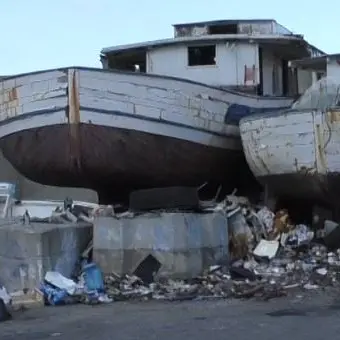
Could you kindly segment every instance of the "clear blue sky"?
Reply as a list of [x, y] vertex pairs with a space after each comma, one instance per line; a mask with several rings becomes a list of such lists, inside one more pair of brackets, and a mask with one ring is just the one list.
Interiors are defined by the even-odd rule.
[[306, 0], [285, 0], [281, 1], [267, 0], [239, 0], [235, 1], [225, 0], [80, 0], [0, 0], [1, 25], [0, 75], [28, 72], [40, 69], [74, 65], [100, 67], [99, 54], [101, 48], [121, 44], [171, 37], [173, 32], [170, 24], [185, 22], [221, 19], [264, 18], [272, 18], [296, 33], [304, 34], [308, 41], [328, 53], [340, 53], [339, 38], [339, 25], [340, 2], [335, 0], [325, 0], [320, 3]]

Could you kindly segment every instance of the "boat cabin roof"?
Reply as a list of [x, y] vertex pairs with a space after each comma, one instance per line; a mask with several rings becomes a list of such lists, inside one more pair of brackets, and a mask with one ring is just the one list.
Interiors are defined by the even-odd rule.
[[340, 55], [339, 53], [337, 54], [325, 54], [321, 56], [320, 56], [305, 58], [297, 60], [290, 61], [290, 67], [298, 68], [307, 70], [320, 71], [326, 71], [327, 67], [327, 63], [333, 60], [337, 60], [340, 64]]
[[318, 54], [324, 54], [324, 52], [309, 44], [305, 41], [302, 35], [294, 33], [278, 23], [273, 19], [227, 19], [225, 20], [219, 20], [177, 24], [173, 25], [174, 29], [174, 37], [166, 39], [142, 42], [131, 44], [114, 46], [103, 48], [101, 52], [102, 55], [115, 55], [123, 53], [130, 53], [141, 52], [152, 48], [156, 48], [181, 44], [199, 44], [214, 43], [226, 41], [243, 41], [249, 43], [255, 42], [258, 43], [268, 43], [277, 44], [293, 42], [302, 42], [302, 45], [307, 46], [313, 50]]
[[182, 26], [183, 27], [203, 25], [205, 26], [218, 25], [232, 24], [247, 23], [268, 23], [275, 22], [276, 24], [276, 20], [271, 18], [255, 19], [256, 18], [252, 19], [225, 19], [215, 20], [201, 21], [186, 23], [181, 23], [171, 25], [174, 27], [178, 27]]
[[[302, 42], [306, 47], [309, 46], [314, 47], [308, 44], [301, 36], [297, 35], [286, 36], [269, 34], [267, 35], [251, 36], [247, 34], [239, 34], [229, 35], [223, 34], [219, 35], [195, 36], [174, 38], [151, 41], [131, 44], [108, 47], [101, 50], [102, 55], [115, 55], [125, 52], [140, 52], [145, 51], [151, 48], [170, 46], [184, 44], [195, 44], [199, 43], [203, 44], [210, 43], [216, 43], [225, 41], [229, 41], [233, 42], [237, 41], [251, 43], [255, 43], [284, 44], [288, 44], [291, 42]], [[320, 53], [324, 53], [321, 50]]]

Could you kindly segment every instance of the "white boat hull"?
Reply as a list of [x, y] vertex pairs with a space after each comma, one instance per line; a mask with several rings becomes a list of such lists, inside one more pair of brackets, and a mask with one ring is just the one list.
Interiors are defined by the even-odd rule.
[[247, 114], [247, 110], [236, 108], [230, 104], [240, 104], [255, 108], [278, 108], [288, 106], [292, 100], [283, 98], [267, 99], [238, 94], [180, 79], [135, 73], [115, 72], [98, 69], [76, 68], [67, 68], [23, 75], [5, 79], [1, 82], [0, 113], [0, 145], [6, 158], [23, 174], [32, 180], [45, 184], [88, 187], [101, 192], [108, 191], [111, 197], [141, 187], [176, 185], [197, 185], [208, 180], [235, 183], [235, 178], [239, 176], [239, 168], [245, 165], [239, 136], [238, 115]]
[[266, 116], [256, 115], [252, 117], [243, 118], [240, 123], [240, 130], [245, 155], [248, 165], [255, 176], [262, 184], [267, 184], [269, 189], [276, 195], [316, 200], [335, 205], [334, 198], [338, 196], [340, 189], [340, 112], [314, 111], [288, 111], [284, 113], [274, 113]]

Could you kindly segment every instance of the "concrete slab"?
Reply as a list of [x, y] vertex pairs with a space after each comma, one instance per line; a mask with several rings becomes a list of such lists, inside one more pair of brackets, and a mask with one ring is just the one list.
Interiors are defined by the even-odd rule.
[[99, 264], [104, 273], [116, 272], [118, 274], [132, 273], [141, 261], [151, 253], [162, 265], [159, 272], [160, 275], [165, 275], [175, 278], [189, 278], [199, 275], [202, 270], [228, 254], [228, 222], [226, 217], [220, 212], [202, 214], [184, 213], [150, 213], [130, 218], [117, 219], [110, 217], [97, 217], [94, 222], [93, 256], [95, 261]]
[[80, 255], [92, 237], [93, 226], [87, 223], [69, 224], [61, 224], [33, 223], [30, 225], [17, 224], [10, 221], [0, 221], [0, 284], [4, 285], [10, 294], [17, 291], [30, 291], [37, 287], [44, 277], [46, 271], [56, 270], [69, 278]]

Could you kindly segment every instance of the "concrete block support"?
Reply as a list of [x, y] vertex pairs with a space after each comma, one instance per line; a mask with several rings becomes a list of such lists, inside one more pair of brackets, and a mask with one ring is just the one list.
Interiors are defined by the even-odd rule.
[[28, 225], [18, 224], [8, 221], [2, 221], [0, 224], [0, 284], [5, 286], [9, 292], [24, 291], [31, 291], [38, 286], [43, 279], [46, 271], [53, 270], [57, 271], [69, 278], [80, 255], [92, 237], [92, 232], [93, 228], [91, 224], [55, 224], [39, 223]]
[[156, 258], [161, 264], [159, 274], [175, 278], [189, 278], [199, 275], [202, 270], [228, 254], [228, 227], [227, 218], [220, 212], [203, 214], [191, 213], [150, 213], [132, 218], [125, 218], [119, 219], [108, 217], [98, 217], [94, 223], [94, 249], [93, 253], [94, 259], [100, 266], [104, 273], [114, 272], [118, 274], [132, 273], [141, 262], [150, 254]]

